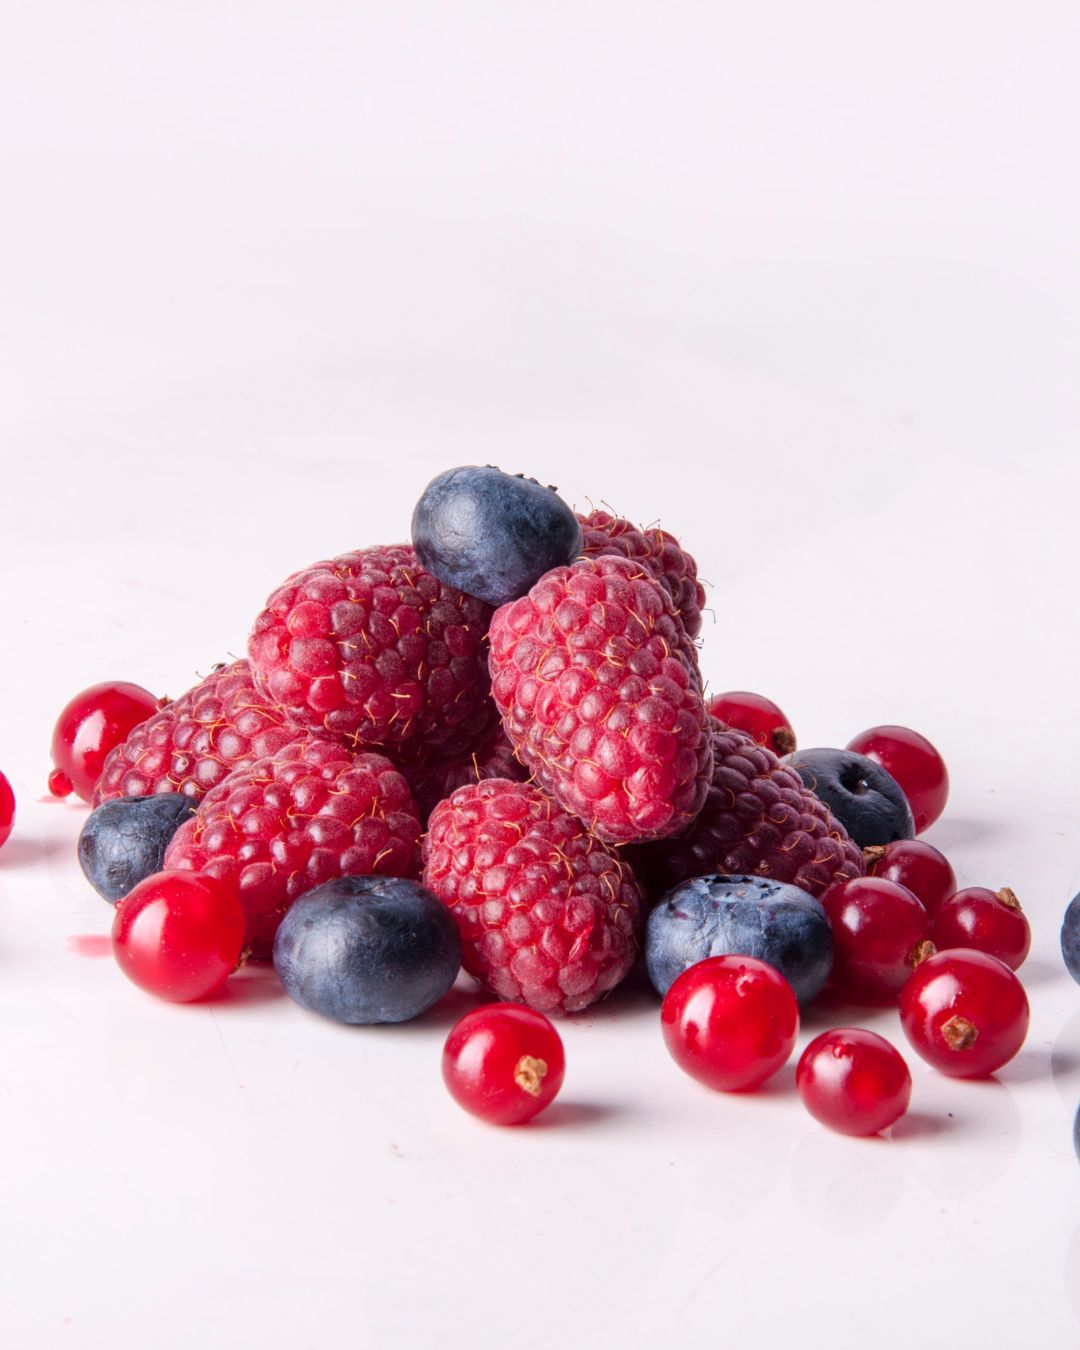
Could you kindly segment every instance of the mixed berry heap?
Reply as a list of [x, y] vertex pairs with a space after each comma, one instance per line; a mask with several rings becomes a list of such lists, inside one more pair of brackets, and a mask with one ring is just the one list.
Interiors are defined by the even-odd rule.
[[[745, 1092], [767, 1080], [791, 1055], [803, 1006], [824, 991], [837, 1001], [899, 1007], [912, 1044], [933, 1065], [958, 1078], [991, 1073], [1020, 1048], [1028, 1007], [1015, 973], [1030, 946], [1027, 921], [1012, 890], [959, 892], [948, 860], [915, 835], [940, 815], [949, 787], [943, 760], [928, 740], [902, 727], [872, 727], [843, 748], [798, 751], [790, 721], [770, 699], [737, 691], [706, 701], [696, 645], [705, 597], [694, 560], [669, 533], [598, 510], [577, 516], [552, 487], [490, 467], [450, 469], [427, 486], [412, 516], [412, 543], [365, 547], [301, 569], [273, 592], [252, 626], [247, 659], [219, 669], [171, 704], [133, 686], [94, 686], [65, 708], [54, 743], [53, 791], [93, 794], [97, 808], [83, 829], [79, 855], [92, 885], [117, 906], [112, 940], [120, 967], [140, 986], [180, 1002], [213, 996], [247, 956], [272, 957], [286, 989], [303, 1006], [340, 1022], [393, 1023], [421, 1016], [464, 970], [505, 1003], [475, 1010], [451, 1034], [443, 1059], [448, 1088], [467, 1109], [499, 1124], [525, 1121], [550, 1103], [563, 1079], [563, 1045], [545, 1016], [589, 1008], [642, 963], [663, 1000], [662, 1033], [677, 1064], [712, 1088]], [[905, 1111], [912, 1086], [906, 1064], [882, 1038], [850, 1026], [820, 1036], [801, 1059], [797, 1084], [811, 1112], [831, 1127], [858, 1134], [885, 1129]], [[1080, 906], [1067, 925], [1066, 952], [1080, 973]], [[0, 844], [15, 810], [0, 777]]]

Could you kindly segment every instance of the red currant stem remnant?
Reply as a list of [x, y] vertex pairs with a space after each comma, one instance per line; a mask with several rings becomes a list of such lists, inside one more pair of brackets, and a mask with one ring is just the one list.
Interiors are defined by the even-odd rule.
[[54, 769], [48, 776], [48, 789], [53, 796], [62, 799], [70, 796], [73, 791], [73, 786], [69, 778], [60, 769]]
[[867, 872], [871, 870], [875, 864], [881, 860], [886, 854], [886, 848], [881, 845], [873, 845], [864, 847], [863, 852], [863, 857]]
[[795, 751], [797, 744], [796, 738], [792, 731], [782, 726], [774, 729], [771, 734], [772, 745], [776, 754], [781, 757], [791, 754]]
[[548, 1066], [545, 1060], [526, 1055], [520, 1058], [515, 1067], [513, 1075], [515, 1083], [526, 1092], [535, 1097], [539, 1096], [543, 1080], [547, 1073]]
[[943, 1024], [941, 1029], [943, 1038], [951, 1051], [964, 1051], [972, 1048], [978, 1038], [978, 1028], [966, 1018], [956, 1015], [951, 1018]]
[[1022, 911], [1022, 907], [1018, 898], [1013, 890], [1008, 887], [1002, 887], [996, 894], [998, 900], [1008, 908], [1017, 911]]
[[923, 961], [936, 954], [937, 949], [932, 941], [924, 940], [916, 945], [912, 950], [909, 956], [908, 961], [913, 969]]

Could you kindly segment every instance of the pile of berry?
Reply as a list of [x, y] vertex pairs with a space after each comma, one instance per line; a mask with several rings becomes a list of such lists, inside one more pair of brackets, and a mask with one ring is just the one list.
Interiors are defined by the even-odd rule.
[[[944, 763], [928, 740], [901, 727], [875, 727], [841, 749], [798, 750], [791, 726], [775, 703], [743, 692], [706, 699], [696, 646], [705, 598], [694, 561], [670, 534], [597, 511], [577, 516], [550, 487], [488, 467], [449, 470], [427, 486], [412, 516], [412, 543], [364, 548], [301, 569], [275, 589], [254, 621], [246, 659], [218, 668], [173, 703], [130, 685], [99, 685], [72, 700], [57, 722], [50, 787], [57, 796], [74, 792], [95, 806], [79, 837], [79, 858], [90, 883], [116, 907], [112, 942], [119, 967], [142, 988], [175, 1002], [210, 998], [246, 959], [271, 958], [287, 992], [307, 1009], [344, 1023], [395, 1023], [417, 1017], [446, 994], [462, 967], [496, 999], [463, 1017], [445, 1044], [444, 1079], [458, 1102], [498, 1124], [526, 1121], [554, 1099], [564, 1075], [563, 1048], [548, 1015], [574, 1014], [611, 992], [640, 962], [662, 999], [661, 1030], [676, 1064], [714, 1089], [742, 1092], [759, 1086], [790, 1058], [803, 1005], [819, 997], [861, 1006], [899, 1005], [902, 1027], [917, 1052], [946, 1074], [988, 1075], [1017, 1053], [1027, 1031], [1028, 1003], [1015, 973], [1031, 942], [1027, 922], [1012, 891], [958, 890], [949, 861], [916, 836], [941, 815], [949, 787]], [[858, 1134], [883, 1130], [906, 1110], [912, 1080], [896, 1048], [869, 1031], [843, 1026], [815, 1039], [798, 1063], [797, 1086], [811, 1113], [835, 1129]], [[0, 844], [15, 806], [0, 776]]]

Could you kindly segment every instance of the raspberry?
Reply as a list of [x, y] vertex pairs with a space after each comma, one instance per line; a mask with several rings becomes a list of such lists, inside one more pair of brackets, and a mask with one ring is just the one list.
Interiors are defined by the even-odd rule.
[[725, 726], [713, 719], [711, 736], [714, 766], [706, 803], [690, 830], [681, 837], [635, 849], [635, 863], [655, 896], [686, 879], [713, 873], [761, 875], [792, 884], [818, 898], [834, 881], [864, 875], [863, 857], [825, 805], [805, 787], [795, 771], [781, 765], [776, 756], [746, 733]]
[[206, 679], [136, 727], [108, 754], [94, 797], [94, 805], [119, 797], [177, 792], [199, 799], [236, 768], [277, 752], [297, 736], [297, 729], [287, 726], [280, 711], [270, 707], [254, 687], [248, 661], [238, 661], [228, 666], [218, 666]]
[[435, 807], [459, 787], [495, 778], [524, 781], [527, 776], [500, 726], [496, 726], [493, 735], [473, 753], [432, 760], [422, 759], [414, 764], [404, 755], [397, 756], [397, 763], [408, 784], [420, 811], [421, 820], [426, 823]]
[[257, 955], [269, 954], [277, 927], [294, 898], [333, 877], [374, 874], [417, 878], [419, 871], [419, 816], [403, 777], [384, 756], [372, 753], [354, 754], [338, 743], [319, 736], [303, 736], [273, 755], [236, 770], [204, 797], [194, 817], [182, 824], [165, 852], [165, 869], [191, 869], [225, 883], [238, 895], [248, 921], [247, 941]]
[[516, 755], [562, 806], [583, 820], [601, 838], [617, 844], [674, 835], [690, 824], [703, 804], [713, 763], [695, 650], [676, 615], [668, 592], [636, 562], [607, 554], [550, 571], [523, 597], [497, 610], [490, 626], [492, 691]]
[[629, 866], [535, 786], [494, 779], [460, 788], [435, 808], [424, 843], [424, 883], [453, 911], [462, 934], [464, 968], [497, 996], [549, 1013], [568, 1013], [584, 1009], [617, 985], [631, 968], [637, 951], [636, 934], [644, 898]]
[[668, 592], [690, 638], [697, 637], [702, 625], [702, 612], [706, 599], [704, 588], [698, 580], [696, 562], [670, 533], [656, 527], [640, 530], [630, 522], [601, 510], [595, 510], [586, 515], [578, 514], [583, 536], [582, 556], [620, 555], [644, 565]]
[[494, 725], [483, 647], [491, 607], [443, 584], [420, 565], [411, 546], [368, 547], [312, 566], [292, 576], [273, 593], [255, 623], [248, 647], [257, 687], [294, 723], [356, 747], [392, 748], [415, 737], [430, 752], [448, 756], [468, 751]]

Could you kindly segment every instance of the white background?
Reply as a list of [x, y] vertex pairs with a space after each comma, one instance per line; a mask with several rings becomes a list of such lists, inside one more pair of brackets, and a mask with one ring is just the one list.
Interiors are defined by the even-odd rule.
[[[664, 1344], [1066, 1347], [1080, 1340], [1080, 1175], [1069, 1136], [1080, 1093], [1080, 997], [1056, 956], [1059, 916], [1080, 879], [1077, 574], [1079, 12], [1073, 3], [438, 3], [5, 2], [0, 19], [0, 553], [3, 564], [0, 762], [20, 794], [18, 828], [0, 858], [0, 1338], [14, 1346], [617, 1347]], [[347, 1031], [302, 1014], [253, 971], [218, 1006], [177, 1010], [147, 998], [71, 939], [108, 931], [109, 911], [82, 881], [72, 853], [83, 810], [42, 801], [51, 721], [73, 691], [109, 677], [176, 695], [243, 641], [264, 596], [291, 569], [354, 546], [404, 538], [413, 501], [435, 471], [491, 461], [680, 533], [712, 586], [702, 663], [713, 689], [753, 687], [780, 700], [805, 744], [835, 744], [880, 720], [916, 725], [947, 753], [955, 791], [933, 834], [965, 882], [1014, 886], [1035, 926], [1029, 1046], [993, 1083], [953, 1083], [916, 1064], [913, 1112], [888, 1141], [845, 1141], [803, 1113], [789, 1071], [757, 1098], [714, 1097], [680, 1076], [664, 1053], [650, 997], [626, 992], [568, 1026], [565, 1100], [535, 1129], [494, 1132], [457, 1111], [438, 1080], [440, 1042], [466, 995], [411, 1028]], [[893, 1014], [853, 1015], [902, 1041]]]

